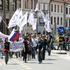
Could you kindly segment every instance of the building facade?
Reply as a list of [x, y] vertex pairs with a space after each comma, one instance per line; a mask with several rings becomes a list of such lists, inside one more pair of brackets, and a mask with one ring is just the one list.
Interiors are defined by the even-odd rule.
[[[2, 16], [3, 20], [4, 21], [0, 22], [1, 23], [0, 26], [0, 31], [4, 32], [3, 33], [10, 30], [7, 29], [7, 28], [9, 21], [13, 14], [17, 8], [22, 8], [23, 12], [23, 14], [27, 11], [29, 11], [33, 9], [34, 10], [36, 6], [37, 2], [39, 5], [39, 9], [43, 11], [45, 13], [43, 14], [48, 14], [49, 18], [50, 16], [51, 22], [51, 27], [53, 30], [53, 31], [57, 32], [57, 29], [59, 26], [70, 27], [70, 0], [0, 0], [0, 16]], [[39, 32], [43, 33], [44, 29], [44, 25], [42, 23], [38, 23], [38, 32]], [[27, 29], [25, 28], [27, 27], [29, 31], [29, 29], [30, 28], [31, 29], [30, 30], [32, 30], [30, 27], [32, 27], [30, 26], [32, 25], [27, 24], [23, 31], [25, 31], [25, 29], [28, 33]]]
[[21, 7], [21, 0], [0, 0], [0, 16], [2, 17], [2, 21], [0, 23], [0, 31], [6, 34], [10, 33], [10, 29], [9, 31], [8, 26], [9, 21], [16, 9]]
[[56, 33], [57, 35], [57, 28], [61, 26], [65, 27], [66, 28], [70, 27], [70, 0], [46, 0], [48, 1], [44, 0], [40, 1], [42, 0], [38, 0], [39, 4], [39, 9], [44, 10], [45, 10], [47, 14], [48, 11], [48, 14], [51, 20], [51, 27], [53, 31], [53, 33]]

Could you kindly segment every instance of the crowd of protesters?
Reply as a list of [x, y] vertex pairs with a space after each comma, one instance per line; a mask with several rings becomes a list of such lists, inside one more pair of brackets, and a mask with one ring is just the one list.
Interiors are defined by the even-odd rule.
[[[53, 44], [55, 40], [55, 39], [51, 33], [49, 33], [47, 35], [42, 35], [42, 34], [28, 34], [28, 33], [26, 35], [23, 36], [23, 43], [24, 45], [23, 45], [23, 48], [22, 51], [19, 52], [15, 52], [17, 58], [21, 56], [22, 57], [24, 62], [26, 63], [27, 62], [27, 60], [36, 59], [36, 55], [39, 55], [37, 56], [39, 63], [42, 63], [43, 60], [45, 60], [45, 54], [47, 50], [48, 56], [50, 56], [51, 55], [51, 50], [55, 49], [54, 50], [58, 50], [61, 49], [61, 50], [69, 50], [69, 42], [70, 42], [70, 39], [67, 37], [66, 38], [64, 36], [61, 36], [61, 35], [59, 36], [59, 45], [58, 45], [58, 48], [56, 48], [54, 47], [54, 44]], [[9, 42], [5, 42], [4, 45], [5, 46], [4, 49], [6, 49], [9, 50], [9, 45], [11, 44]], [[14, 53], [13, 51], [12, 54], [10, 53], [10, 57], [12, 57]], [[20, 53], [20, 52], [22, 52]], [[9, 44], [9, 45], [8, 44]], [[8, 46], [8, 47], [7, 47]], [[19, 55], [18, 55], [19, 54]]]
[[[24, 36], [24, 40], [23, 43], [24, 43], [24, 47], [22, 52], [23, 60], [26, 62], [27, 62], [27, 57], [29, 61], [29, 57], [32, 57], [32, 59], [35, 59], [36, 57], [35, 56], [36, 54], [38, 54], [38, 61], [39, 61], [39, 63], [42, 63], [42, 60], [45, 60], [45, 53], [47, 51], [48, 52], [48, 56], [50, 56], [51, 55], [51, 50], [55, 49], [54, 50], [59, 50], [60, 48], [61, 50], [66, 50], [66, 51], [69, 50], [69, 39], [65, 38], [64, 36], [61, 35], [59, 36], [59, 45], [58, 45], [58, 48], [56, 48], [54, 47], [54, 44], [53, 44], [55, 39], [54, 39], [53, 35], [51, 33], [49, 33], [46, 35], [39, 34], [37, 35], [35, 34], [33, 35], [33, 34], [27, 34], [26, 36]], [[28, 57], [28, 56], [30, 56]], [[68, 43], [68, 44], [67, 43]], [[67, 45], [66, 45], [67, 44]]]
[[[39, 35], [34, 34], [36, 35], [31, 34], [33, 35], [29, 34], [30, 35], [26, 34], [28, 35], [24, 36], [24, 42], [23, 40], [24, 46], [24, 47], [22, 51], [23, 60], [26, 62], [27, 62], [26, 59], [27, 61], [27, 57], [29, 61], [29, 58], [30, 57], [33, 59], [37, 58], [35, 56], [37, 53], [38, 55], [38, 59], [39, 63], [42, 63], [42, 60], [45, 60], [45, 54], [46, 50], [47, 50], [49, 57], [51, 54], [51, 49], [54, 49], [53, 44], [53, 38], [51, 34], [44, 35], [38, 34]], [[29, 57], [28, 57], [28, 56], [29, 56]]]

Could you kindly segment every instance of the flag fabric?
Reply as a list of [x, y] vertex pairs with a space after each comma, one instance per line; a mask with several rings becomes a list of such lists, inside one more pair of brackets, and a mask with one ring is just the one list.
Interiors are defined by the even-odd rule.
[[13, 15], [9, 22], [8, 28], [14, 27], [18, 24], [17, 23], [20, 19], [22, 15], [22, 10], [21, 9], [17, 9]]
[[26, 12], [21, 18], [17, 24], [17, 25], [20, 29], [20, 33], [21, 32], [25, 24], [27, 24], [27, 20], [28, 12]]
[[45, 14], [41, 11], [40, 10], [43, 20], [45, 23], [44, 27], [47, 32], [51, 32], [52, 30], [51, 31], [51, 26], [50, 19], [48, 14], [44, 15]]
[[15, 41], [19, 40], [20, 35], [18, 31], [15, 31], [15, 29], [13, 29], [9, 37], [9, 40], [14, 42]]
[[51, 29], [50, 20], [48, 20], [45, 22], [45, 26], [44, 26], [46, 31], [49, 32], [51, 32]]
[[35, 18], [34, 23], [32, 26], [32, 29], [35, 30], [36, 30], [36, 27], [37, 23], [36, 22], [37, 20]]
[[10, 41], [14, 41], [12, 42], [17, 41], [19, 40], [19, 36], [20, 36], [19, 32], [16, 31], [12, 37], [11, 36]]
[[31, 26], [32, 24], [32, 29], [35, 30], [36, 30], [36, 24], [33, 12], [30, 12], [29, 15], [28, 22]]
[[0, 23], [2, 20], [2, 16], [0, 16]]
[[29, 14], [28, 23], [32, 25], [34, 24], [34, 17], [33, 12], [29, 12]]

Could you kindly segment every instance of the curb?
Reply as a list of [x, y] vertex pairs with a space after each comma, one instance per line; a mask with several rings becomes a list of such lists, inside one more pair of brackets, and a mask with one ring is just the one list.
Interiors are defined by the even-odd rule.
[[67, 54], [67, 51], [61, 50], [52, 50], [52, 53], [55, 54]]

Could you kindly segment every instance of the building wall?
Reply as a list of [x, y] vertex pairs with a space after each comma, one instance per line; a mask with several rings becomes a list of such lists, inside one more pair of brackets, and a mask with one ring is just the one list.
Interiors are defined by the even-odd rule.
[[36, 6], [36, 2], [37, 4], [38, 0], [21, 0], [21, 8], [24, 10], [22, 11], [27, 10], [34, 9]]
[[70, 27], [70, 4], [69, 4], [65, 7], [67, 8], [66, 12], [67, 10], [66, 17], [67, 23], [67, 27]]
[[[7, 10], [5, 12], [6, 13], [6, 19], [10, 19], [17, 8], [20, 8], [21, 6], [22, 10], [23, 10], [23, 14], [24, 14], [24, 12], [31, 10], [31, 9], [35, 9], [37, 2], [39, 3], [39, 9], [42, 10], [46, 11], [47, 14], [48, 14], [48, 16], [50, 16], [52, 18], [52, 23], [51, 23], [52, 28], [54, 28], [54, 25], [56, 25], [57, 28], [58, 26], [63, 26], [65, 22], [65, 19], [66, 19], [67, 22], [69, 24], [67, 26], [70, 26], [70, 0], [9, 0], [9, 10]], [[0, 16], [3, 16], [3, 9], [2, 6], [0, 6]], [[65, 10], [64, 10], [64, 7], [67, 7], [68, 8], [68, 14], [66, 14], [66, 8], [65, 8]], [[44, 30], [43, 26], [39, 26], [39, 28], [42, 28], [38, 30], [41, 30], [41, 29]], [[53, 11], [51, 11], [51, 4], [53, 4]], [[58, 20], [57, 20], [57, 17], [59, 17], [59, 24], [57, 26]], [[55, 10], [55, 8], [54, 8], [56, 4], [56, 11], [54, 11]], [[59, 6], [59, 12], [58, 12], [58, 6]], [[61, 6], [62, 6], [62, 12], [61, 12]], [[8, 0], [5, 0], [6, 1], [6, 5]], [[66, 6], [63, 5], [66, 3]], [[62, 22], [61, 22], [61, 18], [62, 18]], [[0, 3], [1, 3], [1, 0], [0, 0]], [[65, 16], [65, 19], [64, 19], [64, 16]], [[8, 5], [6, 6], [7, 7]], [[50, 10], [49, 7], [50, 7]], [[54, 18], [56, 18], [54, 19]], [[2, 1], [3, 1], [3, 0]], [[50, 4], [50, 5], [49, 4]], [[53, 18], [52, 17], [53, 17]], [[56, 20], [55, 19], [56, 19]], [[56, 23], [56, 24], [55, 23]], [[61, 24], [62, 23], [62, 24]]]
[[49, 3], [51, 1], [49, 0], [38, 0], [38, 2], [43, 3]]
[[[19, 8], [21, 6], [19, 5], [20, 0], [0, 0], [0, 16], [2, 16], [3, 18], [1, 24], [2, 24], [2, 26], [0, 26], [0, 29], [2, 32], [7, 34], [9, 33], [9, 29], [7, 28], [8, 26], [9, 21], [16, 9]], [[5, 19], [6, 21], [4, 21]], [[5, 3], [5, 4], [4, 3]], [[3, 4], [4, 4], [4, 5]]]
[[[64, 4], [63, 3], [55, 2], [51, 2], [50, 6], [50, 10], [51, 14], [50, 15], [52, 18], [53, 16], [52, 25], [56, 24], [58, 26], [63, 26], [64, 24], [63, 25], [64, 21]], [[58, 19], [57, 19], [59, 16], [59, 22], [58, 24]], [[51, 8], [53, 8], [52, 12], [51, 9]], [[62, 19], [62, 24], [61, 21], [61, 17]], [[54, 19], [55, 17], [56, 19], [57, 20]], [[53, 5], [53, 6], [52, 7], [52, 5]], [[56, 8], [55, 9], [55, 7], [56, 7]], [[58, 7], [59, 7], [59, 8], [58, 9]]]

